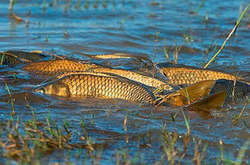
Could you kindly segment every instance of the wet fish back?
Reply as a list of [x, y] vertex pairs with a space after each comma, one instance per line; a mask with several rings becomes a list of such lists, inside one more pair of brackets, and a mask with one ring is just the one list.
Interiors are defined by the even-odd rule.
[[93, 63], [83, 63], [76, 61], [63, 59], [59, 59], [57, 60], [44, 61], [38, 62], [30, 63], [23, 67], [24, 70], [32, 73], [35, 74], [49, 76], [57, 75], [64, 72], [75, 71], [84, 71], [93, 68], [99, 67], [101, 66]]
[[224, 79], [231, 80], [235, 80], [238, 78], [235, 76], [230, 74], [217, 71], [194, 68], [184, 67], [164, 67], [159, 69], [169, 80], [168, 83], [174, 85], [193, 84], [197, 82], [208, 80], [213, 80]]
[[161, 87], [166, 90], [172, 90], [173, 88], [167, 84], [167, 83], [153, 77], [147, 76], [145, 76], [141, 74], [131, 71], [124, 70], [120, 69], [102, 68], [97, 68], [92, 70], [95, 72], [99, 72], [106, 73], [116, 74], [123, 77], [130, 79], [134, 81], [136, 81], [151, 87], [157, 88]]

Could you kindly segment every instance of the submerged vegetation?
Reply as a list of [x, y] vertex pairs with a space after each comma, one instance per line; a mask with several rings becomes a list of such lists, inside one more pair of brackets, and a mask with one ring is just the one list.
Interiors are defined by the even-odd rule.
[[[1, 83], [0, 94], [0, 162], [6, 164], [123, 164], [204, 164], [249, 164], [249, 101], [243, 104], [223, 108], [219, 111], [215, 111], [210, 115], [205, 112], [188, 112], [185, 105], [196, 99], [197, 93], [190, 93], [188, 87], [175, 92], [186, 99], [182, 102], [174, 102], [185, 106], [180, 108], [172, 107], [147, 107], [131, 105], [125, 107], [108, 103], [98, 103], [98, 101], [83, 102], [63, 100], [30, 94], [26, 96], [21, 93], [27, 90], [23, 85], [19, 85], [16, 80], [26, 78], [24, 72], [15, 73], [3, 67], [0, 74], [7, 72], [8, 77], [0, 76]], [[15, 24], [25, 24], [27, 36], [31, 35], [33, 40], [29, 41], [26, 46], [14, 45], [14, 48], [31, 49], [43, 47], [51, 55], [50, 59], [65, 58], [54, 54], [55, 51], [68, 52], [65, 56], [75, 54], [82, 59], [91, 58], [78, 52], [95, 52], [91, 54], [111, 52], [116, 48], [131, 52], [151, 54], [150, 58], [158, 62], [164, 60], [171, 61], [177, 63], [188, 60], [189, 56], [182, 56], [183, 54], [204, 53], [205, 57], [204, 61], [209, 61], [205, 66], [206, 67], [219, 61], [220, 59], [214, 60], [225, 46], [243, 20], [243, 16], [250, 15], [247, 11], [249, 4], [242, 11], [233, 29], [220, 48], [216, 45], [216, 41], [210, 41], [203, 50], [199, 50], [202, 45], [194, 45], [201, 41], [193, 34], [200, 33], [200, 29], [194, 26], [194, 30], [172, 31], [171, 23], [163, 27], [145, 26], [148, 22], [140, 23], [139, 19], [146, 19], [140, 15], [134, 15], [133, 11], [142, 12], [138, 6], [146, 3], [136, 3], [130, 0], [123, 0], [119, 1], [113, 0], [55, 0], [51, 1], [47, 0], [40, 1], [41, 4], [36, 4], [26, 11], [14, 10], [22, 1], [14, 0], [9, 0], [10, 22], [14, 20]], [[73, 20], [69, 15], [75, 12], [77, 20], [83, 21], [85, 25], [75, 28], [74, 20], [71, 25], [61, 31], [59, 25], [50, 32], [44, 32], [41, 28], [48, 29], [46, 23], [33, 21], [32, 14], [38, 12], [31, 9], [37, 5], [42, 8], [45, 13], [53, 8], [62, 8], [66, 17]], [[208, 10], [205, 15], [199, 14], [206, 6], [206, 0], [197, 3], [189, 2], [192, 9], [186, 9], [189, 15], [200, 17], [202, 24], [197, 24], [206, 30], [210, 28], [217, 31], [218, 27], [209, 25], [218, 23], [215, 19], [211, 18]], [[166, 13], [162, 14], [157, 12], [165, 9], [167, 1], [148, 1], [149, 8], [153, 10], [145, 16], [147, 20], [155, 20], [156, 25], [169, 19]], [[101, 33], [107, 34], [115, 42], [111, 42], [103, 36], [97, 41], [86, 34], [95, 35], [99, 29]], [[38, 37], [32, 35], [32, 26], [39, 27], [37, 31], [41, 30]], [[115, 22], [113, 26], [108, 27], [108, 32], [99, 25], [103, 23], [108, 26], [110, 22]], [[78, 14], [83, 11], [92, 13], [91, 19], [98, 22], [88, 22], [87, 20], [90, 14]], [[34, 60], [39, 60], [39, 54], [44, 52], [34, 51]], [[20, 58], [14, 64], [30, 62]], [[192, 65], [198, 64], [202, 66], [201, 58], [198, 58]], [[80, 31], [84, 29], [91, 30], [90, 26], [94, 29], [95, 33]], [[56, 19], [61, 17], [57, 15], [51, 21], [60, 24]], [[64, 45], [58, 47], [55, 43], [65, 41]], [[210, 60], [208, 54], [216, 52], [214, 57]], [[129, 65], [136, 66], [138, 61], [132, 61]], [[150, 50], [144, 51], [144, 41]], [[4, 55], [0, 58], [0, 63], [4, 65]], [[127, 37], [126, 30], [131, 30], [131, 36]], [[120, 65], [119, 59], [114, 58], [115, 64]], [[129, 29], [135, 24], [139, 24], [135, 29]], [[102, 47], [106, 43], [101, 40], [107, 40], [107, 47]], [[29, 43], [38, 41], [35, 46]], [[131, 15], [127, 14], [127, 10], [132, 11]], [[130, 4], [130, 8], [126, 9], [126, 4]], [[179, 18], [173, 18], [178, 23]], [[107, 10], [112, 13], [106, 15]], [[235, 50], [242, 50], [236, 46]], [[165, 99], [172, 99], [168, 95]], [[115, 19], [117, 15], [123, 16]], [[171, 29], [166, 32], [164, 28]], [[14, 41], [26, 43], [21, 40]], [[190, 43], [195, 46], [190, 48]], [[121, 41], [121, 45], [115, 43]], [[132, 50], [126, 50], [131, 46]], [[28, 87], [34, 85], [28, 83]], [[107, 18], [108, 24], [104, 23]], [[72, 41], [75, 37], [77, 42]], [[197, 108], [195, 103], [192, 107]], [[96, 14], [99, 9], [101, 13]], [[97, 48], [92, 45], [101, 46]], [[81, 45], [86, 43], [86, 47]], [[204, 89], [204, 93], [209, 92]], [[221, 95], [225, 93], [215, 93]]]
[[[238, 152], [230, 153], [237, 155], [235, 159], [226, 156], [230, 151], [223, 151], [223, 141], [221, 140], [213, 144], [209, 142], [207, 142], [192, 135], [192, 129], [189, 124], [189, 120], [183, 111], [176, 114], [175, 118], [182, 118], [184, 119], [187, 130], [186, 134], [180, 134], [175, 131], [170, 133], [167, 124], [163, 123], [159, 130], [150, 130], [142, 134], [120, 134], [116, 135], [111, 133], [106, 132], [111, 135], [111, 139], [96, 140], [96, 137], [91, 138], [91, 128], [89, 131], [83, 120], [76, 124], [79, 127], [78, 132], [74, 131], [71, 125], [68, 121], [64, 121], [62, 125], [60, 125], [55, 121], [52, 120], [49, 113], [45, 119], [46, 120], [37, 120], [37, 114], [33, 111], [32, 107], [29, 107], [32, 112], [32, 119], [25, 121], [11, 113], [11, 119], [1, 123], [0, 134], [0, 146], [1, 150], [0, 155], [2, 160], [15, 160], [21, 164], [40, 164], [46, 161], [42, 158], [55, 152], [68, 152], [68, 157], [63, 158], [60, 162], [73, 164], [83, 159], [87, 162], [91, 162], [95, 164], [101, 164], [107, 159], [105, 155], [107, 149], [116, 143], [116, 141], [124, 139], [124, 141], [129, 147], [132, 142], [138, 152], [132, 153], [131, 149], [125, 147], [118, 150], [108, 158], [114, 163], [119, 164], [130, 164], [145, 163], [147, 162], [146, 157], [144, 157], [140, 154], [140, 150], [148, 149], [152, 148], [156, 141], [160, 141], [158, 145], [159, 150], [157, 153], [158, 159], [154, 160], [152, 164], [164, 164], [168, 162], [168, 164], [181, 164], [187, 161], [186, 159], [190, 159], [189, 163], [200, 164], [212, 163], [215, 164], [247, 164], [246, 153], [250, 141], [245, 142]], [[206, 160], [207, 150], [211, 145], [221, 151], [214, 158], [214, 160]], [[71, 157], [72, 155], [76, 160], [72, 162]]]
[[241, 21], [248, 10], [248, 9], [250, 5], [249, 3], [244, 10], [243, 10], [235, 24], [235, 25], [232, 30], [228, 35], [224, 42], [223, 43], [220, 48], [208, 62], [204, 67], [205, 68], [207, 68], [211, 62], [213, 62], [215, 59], [223, 49], [225, 46], [227, 42], [230, 38], [236, 31], [238, 27], [239, 26]]

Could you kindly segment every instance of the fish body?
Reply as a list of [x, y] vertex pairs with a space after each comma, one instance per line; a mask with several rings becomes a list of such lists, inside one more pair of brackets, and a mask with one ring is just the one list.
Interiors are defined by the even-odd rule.
[[56, 59], [58, 60], [54, 60], [37, 62], [30, 63], [24, 66], [23, 69], [24, 70], [30, 72], [34, 74], [48, 76], [53, 76], [66, 72], [79, 71], [83, 71], [88, 70], [92, 68], [96, 68], [101, 66], [100, 65], [92, 63], [82, 63], [80, 60], [78, 63], [78, 61], [62, 59]]
[[158, 88], [162, 88], [166, 90], [172, 90], [173, 88], [165, 82], [155, 78], [148, 76], [143, 75], [136, 72], [121, 69], [103, 68], [97, 68], [93, 69], [94, 72], [109, 73], [119, 75], [119, 76], [127, 78], [138, 82], [146, 85], [150, 87]]
[[136, 82], [122, 77], [112, 76], [113, 75], [95, 73], [89, 72], [84, 73], [75, 73], [71, 74], [67, 73], [59, 76], [55, 81], [50, 82], [35, 89], [36, 92], [41, 92], [45, 94], [61, 96], [66, 97], [81, 97], [85, 98], [89, 97], [106, 99], [110, 99], [114, 98], [119, 99], [123, 99], [129, 101], [141, 103], [148, 103], [152, 104], [154, 100], [154, 96], [152, 92], [148, 88], [142, 84]]
[[239, 81], [234, 81], [230, 80], [220, 79], [221, 80], [217, 80], [214, 86], [211, 91], [211, 94], [213, 94], [219, 91], [224, 90], [226, 91], [226, 96], [225, 103], [229, 103], [227, 104], [234, 103], [238, 103], [242, 102], [248, 98], [249, 97], [250, 89], [250, 85], [247, 84]]
[[176, 65], [167, 63], [161, 63], [163, 64], [158, 64], [159, 71], [168, 79], [168, 83], [172, 85], [184, 85], [193, 84], [197, 82], [208, 80], [216, 80], [220, 79], [233, 80], [237, 80], [242, 79], [231, 74], [207, 69], [203, 69], [192, 67], [180, 65]]
[[37, 61], [42, 59], [46, 57], [46, 55], [39, 53], [30, 52], [18, 51], [7, 51], [5, 52], [0, 52], [0, 63], [4, 65], [14, 66], [15, 65], [23, 63], [27, 63]]
[[61, 59], [57, 59], [59, 60], [44, 61], [40, 62], [30, 63], [23, 67], [24, 70], [40, 75], [53, 76], [66, 72], [67, 72], [90, 71], [104, 73], [108, 73], [115, 74], [119, 76], [127, 78], [144, 84], [148, 86], [156, 88], [161, 87], [166, 90], [172, 90], [172, 87], [170, 86], [165, 82], [152, 77], [143, 75], [135, 72], [121, 69], [114, 69], [105, 67], [101, 67], [103, 66], [92, 63], [83, 63], [71, 60]]

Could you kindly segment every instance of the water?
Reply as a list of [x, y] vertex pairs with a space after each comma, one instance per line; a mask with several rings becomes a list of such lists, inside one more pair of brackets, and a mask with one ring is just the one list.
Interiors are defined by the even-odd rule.
[[[29, 23], [17, 23], [9, 17], [8, 6], [8, 1], [0, 1], [0, 41], [1, 51], [12, 50], [21, 50], [28, 51], [39, 50], [63, 56], [86, 60], [93, 60], [81, 54], [103, 54], [120, 52], [149, 57], [155, 63], [162, 62], [174, 59], [174, 54], [178, 54], [178, 63], [201, 67], [209, 60], [222, 43], [234, 25], [241, 12], [248, 2], [243, 0], [237, 1], [232, 0], [224, 1], [198, 1], [171, 0], [145, 1], [141, 0], [135, 1], [129, 0], [99, 1], [62, 1], [58, 0], [50, 1], [25, 1], [18, 1], [14, 7], [14, 12]], [[81, 132], [80, 121], [84, 120], [87, 131], [95, 143], [106, 143], [100, 152], [102, 164], [108, 164], [117, 162], [116, 154], [128, 153], [128, 158], [122, 155], [120, 159], [129, 160], [133, 163], [151, 164], [167, 160], [163, 147], [162, 133], [163, 127], [170, 132], [179, 134], [176, 146], [178, 151], [183, 151], [183, 144], [182, 140], [186, 133], [186, 128], [182, 113], [180, 112], [181, 108], [161, 107], [157, 109], [151, 106], [142, 106], [114, 101], [103, 102], [96, 100], [87, 100], [80, 102], [32, 94], [27, 89], [35, 84], [28, 81], [29, 77], [26, 73], [19, 69], [5, 67], [0, 70], [1, 75], [6, 71], [15, 71], [19, 74], [16, 76], [27, 80], [7, 80], [8, 86], [13, 93], [26, 93], [27, 99], [21, 94], [15, 94], [15, 110], [18, 116], [24, 121], [32, 118], [32, 111], [26, 104], [30, 104], [40, 120], [44, 121], [50, 113], [52, 119], [60, 125], [66, 120], [70, 123], [73, 134], [72, 143], [80, 141], [77, 132]], [[232, 125], [232, 118], [240, 112], [244, 105], [238, 105], [224, 112], [215, 112], [212, 118], [192, 112], [185, 112], [190, 121], [191, 137], [186, 156], [180, 161], [192, 163], [195, 142], [201, 140], [203, 144], [208, 144], [205, 162], [214, 163], [221, 155], [219, 140], [223, 141], [225, 159], [235, 160], [239, 150], [249, 138], [249, 106], [247, 106], [242, 119], [237, 125]], [[248, 11], [236, 33], [229, 41], [226, 47], [210, 67], [249, 77], [250, 47], [250, 16]], [[82, 161], [89, 162], [94, 158], [87, 157], [87, 151], [83, 149], [82, 154], [77, 158], [78, 150], [62, 150], [56, 151], [49, 155], [44, 156], [41, 160], [48, 163], [70, 161], [79, 165]], [[10, 118], [11, 105], [8, 101], [7, 92], [4, 81], [1, 80], [0, 120], [4, 121]], [[137, 66], [130, 61], [116, 60], [111, 62], [119, 68], [133, 68]], [[249, 146], [244, 160], [249, 162]], [[174, 122], [172, 116], [177, 112], [179, 112]], [[124, 119], [127, 119], [127, 128], [124, 128]], [[166, 51], [170, 58], [166, 59]], [[103, 60], [98, 63], [108, 62]]]

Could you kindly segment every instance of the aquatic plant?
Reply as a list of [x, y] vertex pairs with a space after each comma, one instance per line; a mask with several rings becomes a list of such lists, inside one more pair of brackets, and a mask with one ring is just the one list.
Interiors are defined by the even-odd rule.
[[249, 3], [241, 13], [234, 26], [230, 33], [228, 35], [219, 49], [214, 55], [207, 63], [204, 67], [205, 68], [207, 68], [210, 64], [210, 63], [214, 61], [215, 59], [224, 48], [226, 44], [228, 41], [236, 31], [242, 20], [244, 16], [247, 12], [250, 5]]

